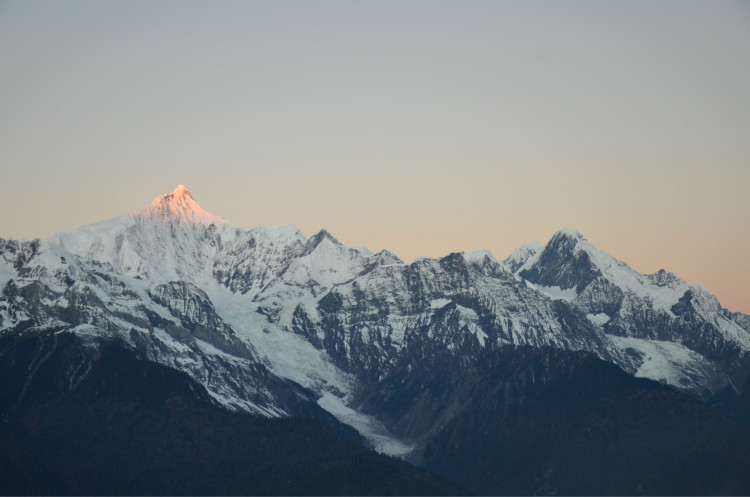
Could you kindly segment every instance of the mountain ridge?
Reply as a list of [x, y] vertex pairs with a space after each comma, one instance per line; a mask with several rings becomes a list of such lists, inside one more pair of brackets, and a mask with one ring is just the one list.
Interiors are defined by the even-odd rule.
[[427, 433], [399, 433], [398, 425], [386, 426], [372, 414], [378, 408], [362, 404], [363, 393], [377, 386], [405, 364], [418, 368], [411, 356], [459, 356], [473, 364], [483, 351], [514, 347], [543, 347], [591, 354], [634, 376], [656, 380], [704, 401], [731, 385], [745, 385], [750, 344], [750, 317], [723, 309], [713, 295], [664, 271], [644, 276], [594, 246], [578, 231], [568, 228], [557, 231], [546, 245], [531, 242], [500, 261], [485, 249], [405, 262], [385, 250], [374, 255], [365, 249], [346, 247], [325, 230], [307, 238], [294, 226], [242, 228], [205, 211], [182, 184], [135, 213], [31, 242], [0, 239], [0, 334], [61, 331], [123, 340], [150, 360], [185, 373], [204, 387], [214, 401], [228, 409], [263, 416], [291, 416], [300, 407], [279, 391], [291, 389], [359, 431], [372, 446], [385, 453], [406, 456]]

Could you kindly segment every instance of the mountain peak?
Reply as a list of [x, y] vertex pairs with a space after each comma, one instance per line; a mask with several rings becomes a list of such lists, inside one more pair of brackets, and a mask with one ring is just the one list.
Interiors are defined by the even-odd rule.
[[136, 214], [143, 218], [158, 219], [180, 223], [183, 222], [205, 225], [227, 223], [224, 219], [206, 211], [196, 202], [188, 189], [180, 183], [171, 193], [160, 195], [147, 207]]
[[544, 247], [544, 252], [552, 252], [574, 256], [582, 251], [585, 252], [590, 252], [597, 249], [578, 231], [572, 228], [565, 228], [555, 232]]
[[[563, 290], [574, 288], [579, 292], [600, 275], [600, 271], [592, 260], [592, 255], [600, 255], [599, 251], [575, 229], [567, 228], [556, 232], [541, 251], [538, 246], [531, 246], [526, 250], [512, 254], [506, 264], [509, 268], [531, 283], [548, 287], [558, 287]], [[602, 252], [602, 257], [612, 258]]]
[[550, 240], [558, 239], [560, 238], [578, 240], [585, 241], [586, 239], [579, 231], [573, 228], [564, 228], [559, 230], [554, 234]]
[[190, 192], [184, 185], [180, 184], [169, 194], [176, 197], [188, 196], [192, 199], [192, 196]]
[[336, 246], [343, 247], [343, 244], [336, 239], [325, 229], [321, 229], [318, 233], [309, 238], [302, 251], [302, 255], [307, 255], [311, 253], [320, 245], [327, 239], [332, 245]]
[[532, 241], [514, 250], [503, 262], [511, 273], [516, 273], [524, 269], [532, 264], [537, 260], [539, 255], [543, 251], [543, 247], [539, 241]]
[[317, 246], [321, 242], [326, 239], [330, 241], [336, 245], [342, 246], [342, 244], [325, 229], [321, 229], [318, 233], [311, 238], [311, 240], [315, 240], [314, 243]]
[[479, 264], [483, 264], [487, 258], [488, 259], [493, 262], [498, 262], [494, 255], [490, 251], [486, 249], [477, 249], [469, 251], [463, 252], [464, 259], [470, 263]]

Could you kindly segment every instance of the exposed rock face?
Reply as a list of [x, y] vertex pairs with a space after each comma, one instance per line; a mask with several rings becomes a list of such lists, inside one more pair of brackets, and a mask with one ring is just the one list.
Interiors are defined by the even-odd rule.
[[596, 279], [603, 275], [593, 263], [589, 254], [584, 250], [579, 250], [579, 243], [585, 239], [577, 232], [562, 231], [555, 234], [544, 249], [539, 255], [536, 263], [530, 267], [520, 271], [519, 275], [531, 282], [548, 287], [573, 288], [579, 293]]
[[233, 329], [224, 322], [217, 314], [208, 296], [201, 290], [191, 283], [181, 282], [172, 282], [155, 287], [149, 294], [154, 301], [167, 309], [186, 329], [178, 326], [167, 324], [165, 330], [174, 338], [184, 343], [190, 343], [190, 336], [209, 344], [230, 355], [244, 359], [253, 359], [250, 345], [240, 340], [236, 335]]
[[580, 234], [571, 230], [563, 230], [556, 234], [545, 248], [528, 259], [516, 273], [544, 291], [553, 287], [561, 291], [570, 290], [568, 301], [598, 325], [620, 350], [626, 350], [635, 361], [625, 370], [666, 383], [698, 397], [708, 398], [727, 384], [726, 376], [738, 373], [750, 346], [747, 324], [743, 314], [732, 313], [722, 308], [714, 296], [698, 285], [691, 287], [671, 273], [662, 270], [650, 275], [641, 275], [592, 245]]

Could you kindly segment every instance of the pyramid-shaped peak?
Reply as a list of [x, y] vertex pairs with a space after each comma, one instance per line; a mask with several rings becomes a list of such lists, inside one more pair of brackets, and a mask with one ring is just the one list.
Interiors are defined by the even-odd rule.
[[167, 221], [173, 221], [179, 223], [183, 222], [206, 225], [227, 223], [224, 219], [206, 211], [196, 202], [188, 189], [180, 183], [171, 193], [160, 195], [147, 207], [136, 214], [142, 218], [159, 219]]
[[319, 246], [325, 241], [328, 240], [333, 246], [344, 247], [337, 239], [335, 239], [327, 230], [323, 229], [314, 235], [308, 240], [303, 249], [302, 254], [303, 256], [311, 253]]
[[192, 198], [192, 196], [190, 192], [184, 185], [180, 184], [169, 194], [175, 197], [190, 196], [188, 197]]
[[326, 229], [322, 229], [322, 230], [312, 237], [311, 240], [315, 240], [315, 246], [321, 242], [326, 239], [332, 242], [337, 245], [342, 245], [338, 240], [329, 233]]
[[579, 240], [586, 240], [586, 238], [577, 230], [573, 228], [566, 228], [558, 230], [552, 237], [551, 240], [562, 238], [568, 239]]
[[554, 233], [544, 248], [544, 252], [571, 253], [577, 253], [582, 250], [587, 252], [594, 247], [580, 232], [572, 228], [565, 228]]

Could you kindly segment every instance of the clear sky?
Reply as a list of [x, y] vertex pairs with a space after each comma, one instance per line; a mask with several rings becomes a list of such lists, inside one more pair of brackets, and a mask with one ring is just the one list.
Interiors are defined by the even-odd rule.
[[0, 237], [40, 238], [136, 210], [183, 182], [205, 209], [246, 227], [292, 223], [309, 236], [324, 227], [345, 244], [388, 249], [408, 261], [420, 255], [441, 256], [453, 251], [488, 248], [500, 259], [531, 239], [545, 243], [558, 228], [575, 227], [597, 246], [645, 273], [664, 268], [715, 293], [729, 310], [750, 311], [750, 1], [436, 1], [232, 1], [23, 1], [0, 1]]

